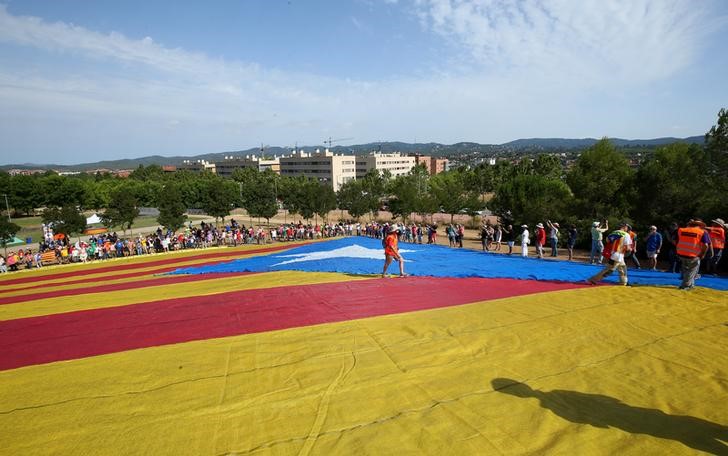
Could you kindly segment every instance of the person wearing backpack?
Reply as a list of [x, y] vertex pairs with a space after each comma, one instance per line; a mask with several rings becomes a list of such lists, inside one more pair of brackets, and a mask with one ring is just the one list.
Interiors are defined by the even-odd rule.
[[607, 264], [603, 270], [587, 280], [588, 283], [594, 285], [616, 270], [619, 274], [620, 278], [620, 282], [623, 286], [628, 284], [627, 269], [624, 259], [626, 252], [630, 252], [632, 248], [632, 239], [627, 231], [628, 227], [627, 221], [619, 224], [618, 229], [607, 236], [602, 255], [607, 260]]

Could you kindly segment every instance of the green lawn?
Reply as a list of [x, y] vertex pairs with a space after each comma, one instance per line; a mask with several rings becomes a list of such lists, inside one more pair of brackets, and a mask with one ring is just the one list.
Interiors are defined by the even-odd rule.
[[[35, 216], [33, 217], [25, 217], [15, 218], [11, 221], [21, 227], [21, 230], [15, 235], [19, 238], [24, 240], [29, 237], [32, 238], [32, 243], [37, 243], [42, 239], [41, 217]], [[140, 216], [135, 219], [132, 229], [146, 227], [155, 226], [159, 225], [155, 216]], [[205, 216], [192, 215], [187, 217], [187, 221], [195, 222], [209, 217]], [[89, 217], [91, 214], [87, 214]], [[120, 228], [118, 231], [121, 232]]]

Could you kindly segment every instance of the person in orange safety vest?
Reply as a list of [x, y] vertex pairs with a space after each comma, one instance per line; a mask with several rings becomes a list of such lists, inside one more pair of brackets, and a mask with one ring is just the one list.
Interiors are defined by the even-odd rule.
[[687, 225], [687, 227], [678, 229], [676, 250], [682, 264], [681, 282], [680, 289], [688, 290], [694, 287], [695, 281], [700, 265], [700, 261], [705, 255], [710, 245], [710, 237], [705, 229], [706, 225], [701, 219], [692, 219]]
[[711, 221], [711, 225], [707, 230], [710, 238], [712, 249], [712, 255], [706, 259], [706, 272], [712, 274], [716, 274], [718, 263], [720, 262], [724, 248], [726, 239], [726, 232], [725, 227], [726, 225], [723, 219], [718, 218]]

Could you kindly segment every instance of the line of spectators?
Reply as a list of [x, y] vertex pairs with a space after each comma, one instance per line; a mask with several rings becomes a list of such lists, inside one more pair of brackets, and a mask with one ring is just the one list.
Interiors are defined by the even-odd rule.
[[[399, 231], [398, 242], [405, 242], [422, 244], [425, 236], [427, 236], [427, 244], [435, 244], [437, 241], [437, 230], [438, 228], [436, 224], [426, 225], [412, 223], [399, 225]], [[362, 226], [359, 222], [356, 226], [356, 234], [359, 236], [365, 236], [384, 240], [390, 231], [390, 223], [369, 222]], [[461, 233], [464, 235], [464, 228]], [[459, 241], [462, 242], [462, 236]]]
[[155, 254], [188, 249], [199, 249], [224, 246], [235, 246], [247, 244], [264, 244], [276, 241], [297, 241], [351, 235], [355, 232], [356, 227], [352, 222], [333, 224], [326, 223], [322, 225], [297, 223], [284, 224], [271, 228], [246, 226], [232, 219], [220, 229], [203, 221], [196, 227], [191, 222], [178, 232], [158, 228], [154, 233], [125, 237], [119, 235], [115, 232], [91, 236], [87, 241], [71, 242], [64, 237], [42, 241], [35, 252], [27, 248], [9, 252], [7, 258], [0, 255], [0, 272], [37, 268], [53, 264], [83, 263], [134, 256]]

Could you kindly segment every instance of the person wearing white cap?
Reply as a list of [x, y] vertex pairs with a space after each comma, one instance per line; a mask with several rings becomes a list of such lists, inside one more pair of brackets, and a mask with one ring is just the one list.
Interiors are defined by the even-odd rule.
[[546, 240], [546, 232], [542, 223], [537, 223], [535, 232], [536, 242], [536, 246], [537, 254], [538, 258], [543, 258], [544, 247]]
[[382, 274], [382, 278], [386, 278], [386, 271], [393, 260], [396, 260], [399, 264], [400, 277], [406, 277], [407, 275], [404, 271], [404, 261], [399, 253], [398, 246], [398, 238], [401, 228], [396, 223], [389, 226], [389, 234], [386, 236], [384, 244], [385, 252], [385, 261]]
[[598, 261], [598, 264], [602, 264], [603, 257], [602, 254], [604, 247], [602, 240], [603, 238], [603, 233], [609, 230], [607, 219], [604, 222], [604, 228], [600, 227], [600, 221], [594, 221], [592, 225], [591, 231], [592, 243], [590, 257], [590, 264], [594, 264]]
[[523, 257], [528, 257], [528, 246], [530, 243], [530, 235], [527, 224], [523, 224], [521, 227], [523, 230], [521, 234], [521, 253]]

